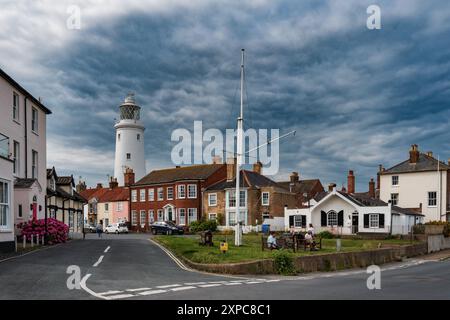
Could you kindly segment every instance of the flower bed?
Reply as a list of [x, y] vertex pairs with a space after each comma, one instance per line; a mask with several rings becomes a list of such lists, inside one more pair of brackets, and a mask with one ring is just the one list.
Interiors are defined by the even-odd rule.
[[[47, 218], [47, 244], [51, 245], [54, 244], [66, 242], [68, 239], [68, 235], [69, 227], [65, 224], [57, 220], [52, 218]], [[31, 236], [35, 237], [37, 236], [41, 237], [45, 235], [45, 219], [41, 219], [37, 220], [32, 220], [28, 222], [19, 224], [18, 226], [22, 231], [22, 235], [28, 240], [26, 241], [31, 241]]]

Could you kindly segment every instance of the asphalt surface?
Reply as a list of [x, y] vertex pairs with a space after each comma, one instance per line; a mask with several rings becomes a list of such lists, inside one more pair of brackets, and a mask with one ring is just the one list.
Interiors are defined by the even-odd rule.
[[[410, 260], [400, 263], [382, 266], [380, 290], [368, 290], [366, 283], [369, 275], [363, 270], [353, 270], [335, 273], [310, 274], [297, 277], [260, 276], [235, 277], [207, 274], [184, 269], [159, 247], [149, 240], [150, 235], [105, 235], [100, 240], [94, 235], [88, 235], [87, 240], [75, 240], [65, 244], [45, 249], [7, 261], [0, 262], [0, 299], [105, 299], [112, 300], [135, 299], [176, 299], [180, 300], [195, 299], [240, 300], [244, 299], [261, 300], [286, 299], [450, 299], [450, 261]], [[69, 290], [66, 284], [68, 276], [66, 269], [72, 265], [78, 266], [85, 281], [80, 289]]]

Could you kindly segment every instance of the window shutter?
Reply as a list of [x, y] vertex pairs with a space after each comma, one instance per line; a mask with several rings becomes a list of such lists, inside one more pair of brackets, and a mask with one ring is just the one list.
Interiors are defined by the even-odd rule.
[[379, 214], [379, 226], [380, 228], [384, 228], [385, 226], [385, 215], [383, 214]]
[[322, 227], [326, 227], [327, 225], [327, 215], [325, 211], [321, 211], [321, 225]]
[[306, 228], [306, 215], [302, 215], [301, 218], [302, 228]]
[[344, 213], [341, 209], [341, 211], [339, 211], [338, 216], [338, 226], [343, 226], [344, 224]]
[[369, 214], [364, 214], [364, 228], [369, 228]]
[[294, 216], [292, 215], [290, 216], [289, 217], [289, 227], [295, 226], [294, 225]]

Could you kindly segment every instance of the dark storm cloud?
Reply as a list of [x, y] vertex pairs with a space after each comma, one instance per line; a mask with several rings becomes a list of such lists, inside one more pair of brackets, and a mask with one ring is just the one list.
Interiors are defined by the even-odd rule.
[[[230, 2], [179, 8], [175, 6], [162, 14], [158, 11], [133, 11], [94, 23], [77, 33], [60, 48], [46, 52], [36, 59], [47, 69], [55, 72], [41, 84], [33, 84], [34, 91], [48, 93], [46, 97], [54, 112], [48, 123], [49, 136], [54, 142], [49, 148], [74, 147], [80, 150], [79, 162], [55, 161], [64, 170], [75, 170], [89, 179], [90, 184], [112, 172], [114, 137], [113, 127], [118, 105], [129, 91], [134, 91], [141, 106], [146, 127], [146, 156], [149, 169], [172, 165], [169, 155], [174, 144], [170, 140], [171, 131], [180, 127], [192, 130], [194, 120], [202, 120], [204, 128], [234, 128], [239, 106], [238, 96], [240, 48], [245, 47], [247, 52], [246, 71], [247, 106], [245, 112], [246, 127], [261, 128], [280, 128], [282, 133], [297, 129], [297, 136], [282, 141], [280, 147], [281, 171], [279, 177], [285, 178], [290, 171], [300, 171], [302, 176], [321, 178], [324, 184], [330, 182], [343, 183], [348, 169], [355, 169], [359, 189], [365, 190], [367, 181], [376, 174], [377, 164], [382, 163], [388, 167], [406, 158], [409, 145], [417, 142], [422, 149], [432, 149], [444, 159], [450, 157], [449, 129], [450, 72], [450, 48], [448, 44], [450, 8], [446, 1], [421, 2], [417, 1], [381, 1], [382, 29], [373, 31], [366, 28], [366, 9], [371, 1], [285, 1], [277, 3], [261, 1], [246, 5]], [[55, 151], [49, 150], [49, 164]]]

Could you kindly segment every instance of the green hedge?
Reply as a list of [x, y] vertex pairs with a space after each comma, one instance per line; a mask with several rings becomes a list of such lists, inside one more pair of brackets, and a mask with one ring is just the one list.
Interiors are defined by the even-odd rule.
[[189, 231], [195, 233], [197, 232], [209, 230], [213, 232], [217, 230], [217, 224], [216, 220], [201, 220], [199, 221], [193, 221], [189, 226]]

